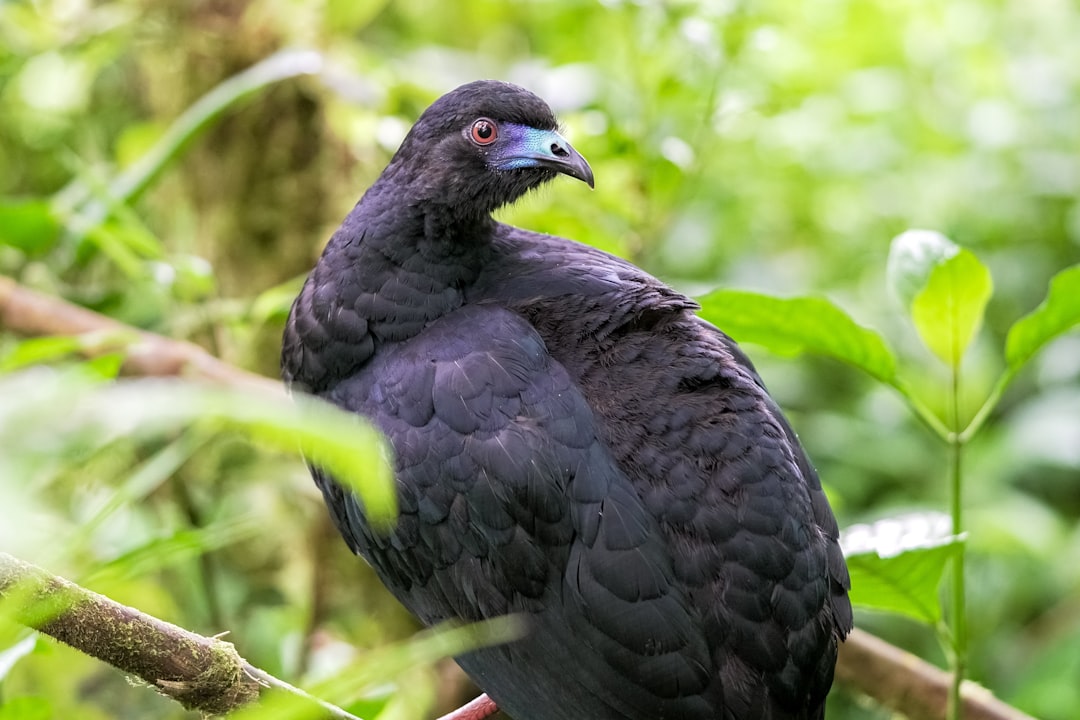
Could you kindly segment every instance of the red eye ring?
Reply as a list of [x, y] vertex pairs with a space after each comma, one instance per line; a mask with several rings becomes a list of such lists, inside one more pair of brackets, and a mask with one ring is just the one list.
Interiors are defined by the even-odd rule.
[[498, 128], [495, 122], [486, 118], [480, 118], [473, 122], [470, 131], [469, 136], [472, 141], [478, 145], [485, 146], [494, 143], [498, 138]]

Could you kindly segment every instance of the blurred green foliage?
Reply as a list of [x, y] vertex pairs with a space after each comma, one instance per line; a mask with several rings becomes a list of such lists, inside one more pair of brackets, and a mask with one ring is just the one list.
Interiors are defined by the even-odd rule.
[[[1080, 693], [1080, 337], [1057, 338], [1023, 371], [1009, 327], [1043, 299], [1051, 276], [1080, 260], [1080, 9], [1070, 2], [824, 0], [810, 3], [541, 0], [511, 2], [217, 0], [11, 0], [0, 5], [0, 272], [142, 328], [201, 343], [229, 361], [274, 375], [283, 314], [325, 239], [385, 163], [414, 118], [436, 96], [462, 82], [486, 76], [519, 81], [550, 101], [597, 175], [596, 192], [560, 182], [501, 213], [509, 222], [574, 238], [625, 256], [693, 295], [721, 288], [824, 296], [888, 338], [913, 389], [940, 418], [946, 415], [945, 372], [885, 289], [890, 239], [912, 226], [939, 229], [987, 263], [995, 292], [963, 365], [959, 426], [973, 417], [1003, 371], [1018, 373], [965, 458], [970, 675], [1025, 711], [1050, 720], [1074, 717]], [[235, 439], [182, 434], [147, 444], [121, 437], [93, 450], [50, 445], [47, 421], [20, 435], [4, 428], [4, 450], [53, 448], [0, 477], [0, 548], [68, 575], [131, 605], [208, 635], [227, 629], [243, 655], [271, 672], [307, 682], [346, 665], [355, 652], [404, 636], [414, 627], [333, 534], [303, 466]], [[748, 347], [813, 457], [844, 525], [947, 504], [946, 454], [938, 441], [890, 390], [830, 359], [782, 358]], [[174, 705], [126, 686], [122, 676], [43, 640], [1, 667], [2, 717], [181, 717]], [[318, 66], [295, 65], [295, 79], [261, 85], [186, 132], [147, 177], [138, 162], [170, 142], [170, 127], [208, 91], [284, 48], [311, 48]], [[443, 684], [434, 670], [411, 670], [396, 703], [369, 702], [367, 716], [419, 717]], [[859, 614], [856, 622], [938, 663], [943, 661], [930, 628], [892, 616]], [[65, 355], [79, 345], [25, 346], [4, 335], [0, 347], [11, 367]], [[830, 719], [884, 716], [840, 691], [830, 703]], [[70, 409], [55, 398], [39, 407], [43, 418], [64, 418]], [[1062, 330], [1046, 315], [1023, 331]], [[0, 627], [4, 648], [20, 639], [16, 630]], [[119, 498], [105, 523], [90, 521]]]

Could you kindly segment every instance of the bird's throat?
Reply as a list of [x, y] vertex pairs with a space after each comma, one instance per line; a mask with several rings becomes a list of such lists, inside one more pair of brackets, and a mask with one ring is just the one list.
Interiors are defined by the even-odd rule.
[[321, 265], [337, 269], [334, 277], [324, 280], [336, 286], [342, 305], [354, 307], [367, 322], [376, 338], [388, 342], [405, 340], [418, 333], [430, 323], [463, 305], [465, 292], [478, 277], [490, 252], [490, 238], [494, 222], [486, 216], [465, 222], [452, 211], [427, 204], [423, 208], [398, 206], [395, 213], [371, 213], [361, 202], [332, 239], [326, 250], [327, 255], [339, 255], [336, 260]]

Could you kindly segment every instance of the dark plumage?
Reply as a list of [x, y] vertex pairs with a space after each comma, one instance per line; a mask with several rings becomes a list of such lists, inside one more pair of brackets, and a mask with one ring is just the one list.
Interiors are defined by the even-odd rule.
[[393, 531], [370, 530], [359, 501], [316, 468], [313, 472], [335, 523], [351, 548], [370, 562], [392, 593], [425, 623], [520, 613], [529, 621], [526, 639], [459, 657], [463, 669], [515, 720], [590, 719], [821, 718], [839, 643], [851, 626], [847, 571], [837, 541], [837, 527], [814, 469], [750, 362], [731, 339], [694, 315], [695, 303], [621, 259], [564, 239], [525, 231], [492, 221], [489, 213], [561, 173], [593, 183], [588, 164], [555, 130], [557, 122], [543, 100], [511, 84], [483, 80], [461, 87], [438, 100], [421, 116], [382, 175], [337, 230], [292, 308], [284, 336], [283, 373], [287, 384], [372, 419], [393, 445], [401, 514]]

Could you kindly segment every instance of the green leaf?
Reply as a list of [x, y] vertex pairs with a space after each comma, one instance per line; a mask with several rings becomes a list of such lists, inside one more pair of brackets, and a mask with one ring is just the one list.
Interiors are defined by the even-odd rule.
[[969, 250], [963, 249], [934, 267], [925, 286], [915, 297], [910, 307], [915, 326], [922, 340], [937, 357], [951, 367], [957, 367], [981, 325], [986, 304], [992, 294], [993, 285], [989, 270]]
[[294, 301], [299, 293], [303, 282], [303, 278], [293, 278], [286, 282], [270, 288], [264, 291], [256, 297], [251, 307], [250, 316], [252, 320], [259, 323], [277, 321], [283, 322], [287, 317]]
[[32, 632], [14, 644], [0, 651], [0, 681], [3, 681], [18, 662], [19, 660], [33, 652], [37, 645], [38, 633]]
[[951, 534], [949, 517], [940, 513], [919, 513], [879, 521], [869, 525], [856, 525], [842, 532], [841, 543], [844, 549], [852, 584], [850, 599], [854, 605], [874, 610], [901, 614], [926, 623], [936, 623], [942, 616], [938, 590], [947, 563], [961, 551], [963, 538]]
[[0, 203], [0, 243], [15, 247], [29, 254], [38, 255], [43, 254], [51, 250], [59, 238], [62, 226], [58, 220], [49, 201], [36, 199], [22, 201], [3, 199]]
[[326, 0], [324, 12], [324, 23], [330, 31], [343, 34], [355, 33], [370, 23], [372, 19], [382, 11], [388, 0], [367, 0], [367, 2], [357, 2], [353, 0]]
[[25, 339], [18, 342], [0, 357], [0, 372], [11, 372], [32, 365], [47, 363], [69, 357], [83, 349], [84, 345], [83, 340], [77, 336], [48, 336], [46, 337]]
[[98, 588], [125, 580], [147, 575], [162, 568], [169, 567], [254, 537], [266, 530], [251, 517], [230, 521], [219, 521], [200, 528], [178, 530], [168, 536], [152, 539], [141, 545], [131, 549], [101, 565], [81, 580], [84, 584]]
[[118, 377], [122, 368], [127, 355], [122, 352], [110, 352], [86, 360], [81, 364], [88, 373], [92, 373], [102, 379], [112, 380]]
[[[194, 425], [211, 430], [227, 429], [240, 432], [253, 441], [289, 453], [301, 452], [309, 462], [323, 467], [359, 495], [372, 522], [391, 523], [396, 515], [396, 492], [388, 462], [389, 448], [376, 429], [363, 419], [310, 396], [224, 388], [178, 379], [121, 380], [104, 386], [80, 372], [55, 373], [34, 369], [0, 377], [0, 396], [6, 399], [0, 406], [0, 442], [18, 442], [40, 453], [55, 454], [68, 447], [96, 448], [121, 437], [149, 438]], [[50, 409], [67, 408], [61, 419]]]
[[0, 720], [48, 720], [55, 717], [51, 702], [47, 698], [35, 696], [24, 696], [7, 699], [0, 707]]
[[134, 340], [133, 333], [105, 331], [69, 336], [49, 336], [18, 341], [0, 356], [0, 373], [8, 373], [35, 365], [53, 363], [83, 354], [95, 355], [90, 359], [82, 362], [82, 367], [104, 379], [111, 379], [117, 376], [124, 360], [124, 353], [109, 350], [114, 347], [122, 348]]
[[1080, 265], [1074, 265], [1060, 272], [1052, 278], [1046, 299], [1033, 311], [1016, 322], [1010, 329], [1007, 336], [1005, 353], [1009, 369], [1015, 371], [1025, 364], [1033, 355], [1047, 343], [1080, 323]]
[[829, 356], [856, 367], [885, 382], [892, 382], [896, 373], [896, 358], [882, 337], [875, 331], [858, 325], [848, 314], [831, 302], [822, 298], [779, 298], [747, 291], [717, 290], [697, 299], [702, 307], [700, 315], [740, 342], [754, 342], [782, 355], [813, 353]]
[[[361, 698], [393, 681], [412, 668], [431, 665], [444, 658], [460, 655], [477, 648], [513, 641], [523, 636], [528, 628], [525, 619], [519, 615], [506, 615], [466, 625], [446, 622], [423, 631], [403, 642], [369, 651], [342, 671], [312, 685], [308, 690], [315, 698], [351, 708]], [[261, 696], [259, 703], [241, 709], [229, 715], [232, 720], [290, 720], [314, 717], [308, 702], [293, 694], [283, 693], [272, 688]]]
[[217, 413], [222, 420], [246, 433], [254, 440], [284, 451], [295, 451], [298, 447], [308, 461], [327, 470], [341, 483], [357, 492], [362, 499], [369, 519], [376, 523], [391, 523], [397, 514], [396, 491], [389, 465], [390, 450], [380, 433], [364, 419], [335, 407], [324, 401], [305, 395], [299, 395], [292, 398], [295, 407], [287, 408], [268, 399], [258, 398], [246, 410], [233, 406], [230, 401], [215, 402], [211, 414]]
[[68, 542], [72, 548], [82, 545], [89, 547], [90, 538], [125, 505], [139, 503], [163, 485], [192, 455], [203, 444], [194, 438], [194, 433], [182, 433], [178, 438], [169, 443], [139, 464], [92, 514], [83, 517]]
[[887, 282], [891, 290], [905, 309], [909, 309], [915, 298], [926, 285], [935, 267], [959, 253], [960, 247], [938, 231], [912, 229], [898, 235], [891, 242], [886, 271]]

